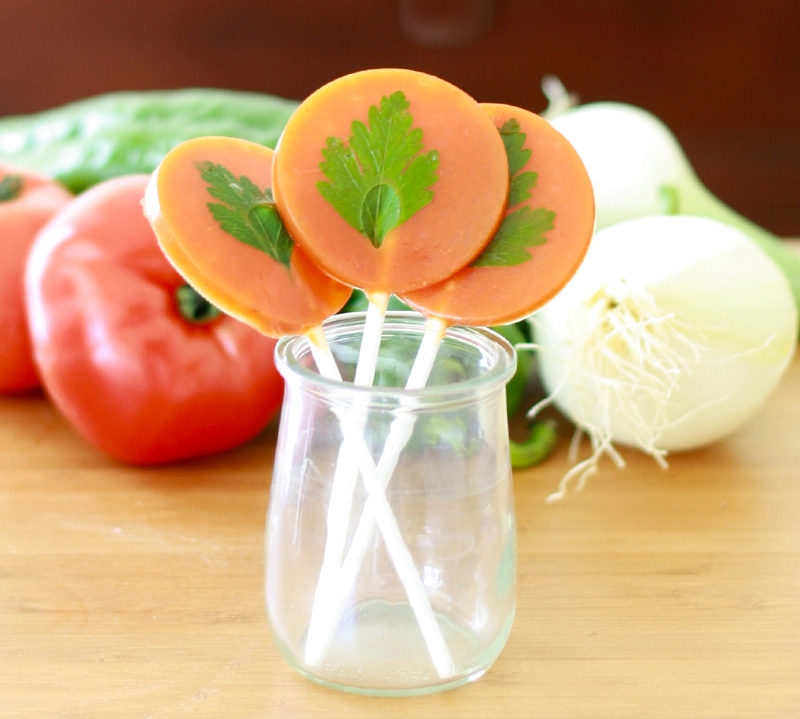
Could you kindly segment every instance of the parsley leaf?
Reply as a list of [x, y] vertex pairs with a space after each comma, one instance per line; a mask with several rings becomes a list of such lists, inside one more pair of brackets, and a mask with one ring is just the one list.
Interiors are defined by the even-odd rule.
[[[505, 216], [498, 230], [481, 255], [472, 263], [472, 267], [512, 266], [521, 264], [531, 259], [528, 249], [546, 243], [544, 233], [552, 229], [556, 213], [544, 208], [532, 209], [526, 205]], [[505, 147], [509, 170], [509, 189], [508, 206], [512, 208], [530, 198], [532, 189], [536, 186], [538, 177], [536, 172], [520, 172], [531, 157], [532, 151], [524, 146], [526, 134], [522, 132], [519, 123], [515, 118], [510, 118], [499, 130]]]
[[222, 230], [239, 240], [260, 250], [288, 268], [294, 243], [286, 229], [277, 211], [271, 189], [267, 187], [263, 192], [246, 176], [237, 177], [222, 165], [209, 162], [201, 162], [196, 165], [203, 180], [208, 183], [207, 191], [218, 203], [208, 202], [207, 206]]
[[16, 199], [22, 191], [23, 183], [23, 179], [21, 175], [8, 174], [0, 182], [0, 202], [10, 201]]
[[519, 122], [514, 118], [510, 118], [499, 131], [505, 147], [508, 163], [510, 183], [509, 189], [508, 206], [512, 207], [530, 198], [530, 191], [537, 184], [537, 173], [533, 172], [519, 173], [531, 157], [532, 151], [524, 146], [526, 134], [521, 132]]
[[401, 90], [381, 98], [380, 107], [372, 105], [368, 112], [369, 128], [361, 121], [352, 121], [348, 146], [340, 138], [328, 137], [322, 153], [324, 160], [319, 167], [330, 182], [321, 181], [316, 184], [319, 192], [349, 224], [367, 237], [375, 248], [379, 248], [390, 231], [402, 224], [433, 200], [434, 193], [430, 188], [438, 179], [439, 156], [435, 149], [421, 155], [423, 147], [423, 129], [412, 127], [413, 119], [408, 110], [410, 104]]
[[533, 172], [526, 172], [510, 178], [509, 189], [508, 206], [513, 207], [530, 198], [532, 189], [536, 186], [537, 180], [537, 173]]
[[542, 208], [533, 209], [525, 206], [506, 216], [497, 232], [482, 254], [473, 263], [472, 267], [511, 266], [521, 264], [531, 259], [531, 255], [527, 252], [528, 248], [546, 243], [544, 233], [553, 228], [553, 221], [556, 213]]

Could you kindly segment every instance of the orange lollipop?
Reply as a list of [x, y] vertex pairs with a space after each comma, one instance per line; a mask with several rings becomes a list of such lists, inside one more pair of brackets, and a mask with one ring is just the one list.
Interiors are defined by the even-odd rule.
[[443, 282], [423, 289], [400, 294], [404, 301], [427, 316], [439, 317], [448, 324], [487, 326], [511, 323], [530, 315], [555, 295], [577, 270], [587, 250], [594, 228], [595, 209], [592, 189], [587, 171], [572, 145], [544, 119], [528, 111], [507, 105], [485, 104], [484, 108], [500, 132], [507, 150], [510, 181], [508, 208], [499, 230], [480, 256], [470, 265]]
[[508, 189], [508, 172], [503, 144], [489, 116], [470, 96], [444, 80], [419, 72], [401, 69], [376, 69], [348, 75], [323, 86], [304, 101], [289, 120], [278, 143], [273, 171], [275, 200], [288, 230], [307, 254], [332, 277], [366, 291], [369, 305], [354, 383], [371, 386], [389, 294], [424, 287], [444, 280], [478, 256], [502, 220]]
[[314, 261], [339, 280], [370, 293], [390, 294], [423, 287], [442, 281], [476, 258], [500, 223], [509, 187], [504, 147], [489, 117], [470, 96], [444, 80], [412, 70], [380, 69], [360, 72], [337, 79], [315, 92], [302, 103], [289, 120], [277, 146], [273, 177], [276, 203], [292, 236]]
[[[174, 266], [200, 294], [229, 314], [272, 337], [300, 333], [310, 336], [312, 348], [326, 349], [321, 323], [344, 305], [352, 290], [319, 270], [295, 244], [283, 226], [272, 199], [271, 178], [273, 151], [255, 143], [227, 137], [203, 137], [183, 142], [167, 154], [151, 178], [144, 200], [145, 213], [153, 226], [161, 248]], [[326, 372], [333, 371], [328, 363]]]

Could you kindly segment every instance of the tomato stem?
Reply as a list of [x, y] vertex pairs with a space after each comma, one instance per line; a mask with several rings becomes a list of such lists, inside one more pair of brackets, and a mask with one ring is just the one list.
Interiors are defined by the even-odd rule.
[[184, 284], [175, 290], [175, 299], [181, 316], [189, 322], [193, 324], [205, 324], [214, 320], [222, 313], [219, 309], [203, 297], [192, 287], [188, 284]]
[[23, 176], [10, 174], [4, 177], [0, 183], [0, 202], [4, 202], [13, 200], [17, 198], [21, 192], [23, 184]]

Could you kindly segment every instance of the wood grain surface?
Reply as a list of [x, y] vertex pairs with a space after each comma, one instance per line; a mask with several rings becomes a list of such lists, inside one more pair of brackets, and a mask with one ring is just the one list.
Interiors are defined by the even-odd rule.
[[672, 457], [667, 472], [634, 451], [624, 452], [629, 467], [619, 472], [607, 462], [585, 489], [552, 506], [544, 502], [565, 469], [568, 435], [561, 437], [558, 453], [538, 468], [515, 473], [519, 528], [519, 587], [517, 616], [508, 644], [493, 668], [479, 681], [448, 693], [413, 699], [362, 698], [324, 689], [296, 675], [280, 657], [266, 626], [262, 588], [262, 542], [276, 429], [274, 424], [250, 444], [218, 457], [149, 470], [118, 465], [86, 445], [40, 394], [0, 399], [0, 716], [21, 719], [140, 719], [190, 716], [232, 719], [271, 717], [374, 717], [665, 718], [790, 718], [800, 713], [800, 358], [764, 410], [735, 436], [706, 449]]

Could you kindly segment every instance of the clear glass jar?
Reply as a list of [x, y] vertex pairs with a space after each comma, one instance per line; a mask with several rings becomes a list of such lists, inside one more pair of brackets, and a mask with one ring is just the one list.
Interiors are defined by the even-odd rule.
[[307, 337], [282, 338], [276, 350], [277, 364], [286, 382], [267, 521], [265, 586], [267, 614], [273, 636], [284, 656], [299, 672], [317, 682], [343, 690], [376, 695], [420, 694], [451, 688], [480, 677], [497, 658], [509, 634], [515, 612], [516, 534], [504, 387], [515, 371], [515, 352], [501, 336], [484, 329], [454, 327], [447, 330], [425, 389], [412, 391], [403, 389], [426, 325], [416, 313], [389, 313], [384, 328], [374, 387], [366, 388], [351, 384], [363, 332], [364, 314], [339, 315], [326, 323], [324, 332], [345, 381], [332, 381], [318, 375]]

